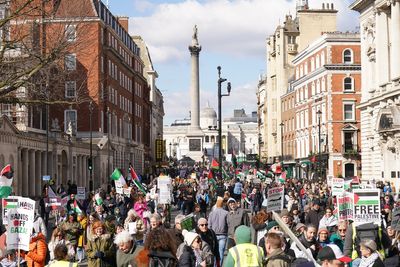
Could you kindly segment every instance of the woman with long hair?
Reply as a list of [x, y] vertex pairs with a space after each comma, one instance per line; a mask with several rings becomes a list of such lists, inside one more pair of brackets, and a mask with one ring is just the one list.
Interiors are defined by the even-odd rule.
[[102, 267], [115, 266], [115, 248], [113, 244], [113, 241], [110, 234], [106, 233], [106, 229], [104, 225], [101, 221], [97, 221], [92, 225], [93, 234], [92, 238], [88, 240], [86, 252], [88, 257], [88, 267]]
[[[175, 240], [172, 237], [164, 227], [156, 227], [151, 230], [147, 233], [146, 238], [144, 245], [144, 248], [149, 251], [149, 262], [150, 260], [149, 267], [158, 266], [166, 266], [171, 267], [169, 266], [175, 267], [177, 263], [176, 254], [177, 249]], [[159, 260], [164, 265], [157, 265]]]
[[50, 241], [48, 244], [48, 247], [50, 255], [50, 259], [51, 261], [55, 259], [55, 257], [54, 252], [57, 245], [62, 244], [66, 246], [68, 250], [68, 257], [71, 259], [73, 259], [75, 255], [74, 247], [72, 246], [70, 242], [65, 240], [65, 235], [63, 231], [59, 228], [55, 228], [53, 231]]

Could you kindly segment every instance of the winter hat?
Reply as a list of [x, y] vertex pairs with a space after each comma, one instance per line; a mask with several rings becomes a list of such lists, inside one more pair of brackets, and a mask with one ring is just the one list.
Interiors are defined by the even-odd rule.
[[323, 227], [318, 230], [318, 235], [323, 232], [327, 233], [329, 236], [329, 232], [327, 228], [325, 227]]
[[303, 227], [307, 227], [302, 223], [298, 223], [297, 225], [296, 223], [295, 230], [298, 231]]
[[199, 237], [200, 236], [196, 233], [187, 231], [185, 228], [182, 232], [183, 237], [184, 235], [184, 240], [186, 244], [186, 245], [191, 246], [195, 239]]
[[344, 255], [338, 246], [333, 244], [328, 244], [328, 245], [321, 249], [318, 254], [317, 258], [322, 261], [327, 260], [332, 260], [337, 259], [341, 261], [341, 262], [348, 263], [352, 261], [353, 260], [349, 257]]
[[233, 198], [229, 198], [227, 204], [228, 202], [228, 204], [232, 202], [236, 203], [236, 200]]
[[370, 239], [365, 239], [361, 241], [360, 246], [363, 246], [369, 249], [373, 252], [375, 252], [377, 250], [377, 246], [376, 242]]
[[276, 226], [280, 226], [279, 225], [275, 220], [271, 221], [267, 224], [267, 229], [268, 231], [274, 227]]
[[250, 243], [251, 241], [251, 231], [250, 227], [244, 225], [240, 225], [240, 226], [236, 228], [235, 233], [235, 239], [237, 244], [246, 243]]

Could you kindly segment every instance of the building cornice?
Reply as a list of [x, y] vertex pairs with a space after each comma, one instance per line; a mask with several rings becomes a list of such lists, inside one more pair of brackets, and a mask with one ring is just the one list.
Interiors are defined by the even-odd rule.
[[374, 0], [356, 0], [356, 1], [352, 3], [349, 7], [351, 9], [360, 12], [370, 5], [372, 5], [374, 4]]

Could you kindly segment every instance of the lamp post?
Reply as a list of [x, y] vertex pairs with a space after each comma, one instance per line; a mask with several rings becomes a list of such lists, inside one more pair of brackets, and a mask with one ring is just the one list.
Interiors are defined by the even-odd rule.
[[90, 186], [89, 188], [92, 192], [93, 188], [93, 164], [92, 145], [92, 119], [93, 109], [93, 105], [92, 101], [90, 101], [89, 106], [89, 119], [90, 137], [90, 151], [89, 162], [88, 166], [90, 175], [90, 180], [89, 184]]
[[170, 141], [169, 145], [169, 149], [170, 153], [169, 154], [171, 155], [169, 156], [171, 161], [172, 157], [172, 144]]
[[322, 174], [321, 157], [321, 121], [322, 111], [320, 110], [319, 109], [316, 113], [318, 117], [318, 151], [319, 155], [318, 159], [319, 173], [319, 177], [320, 179]]
[[282, 164], [283, 162], [283, 130], [284, 124], [282, 121], [279, 125], [281, 129], [281, 160], [280, 160]]
[[229, 96], [231, 91], [231, 84], [229, 81], [227, 84], [227, 88], [228, 94], [222, 94], [221, 91], [222, 83], [228, 80], [224, 78], [221, 78], [221, 67], [219, 66], [217, 67], [218, 73], [218, 82], [217, 80], [218, 86], [218, 128], [219, 154], [219, 167], [220, 179], [222, 179], [222, 166], [223, 168], [222, 159], [222, 116], [221, 101], [223, 96]]

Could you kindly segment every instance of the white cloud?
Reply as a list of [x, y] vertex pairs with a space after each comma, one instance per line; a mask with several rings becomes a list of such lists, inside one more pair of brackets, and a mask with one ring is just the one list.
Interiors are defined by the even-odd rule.
[[[294, 14], [295, 10], [295, 0], [288, 1], [282, 0], [217, 0], [201, 1], [188, 0], [177, 3], [152, 4], [148, 1], [141, 0], [139, 6], [146, 8], [150, 6], [154, 11], [148, 16], [132, 18], [130, 22], [130, 28], [135, 35], [140, 34], [155, 51], [151, 51], [154, 62], [163, 62], [173, 60], [180, 60], [187, 55], [187, 46], [190, 44], [193, 26], [197, 23], [199, 30], [199, 38], [200, 44], [207, 48], [210, 52], [229, 54], [233, 56], [262, 56], [265, 51], [265, 38], [274, 31], [279, 22], [283, 22], [285, 15], [289, 13]], [[356, 21], [355, 14], [348, 9], [349, 1], [337, 0], [325, 2], [333, 2], [338, 10], [339, 25], [341, 30], [354, 30]], [[321, 8], [322, 4], [321, 0], [309, 0], [310, 8]], [[345, 28], [351, 22], [352, 26]]]

